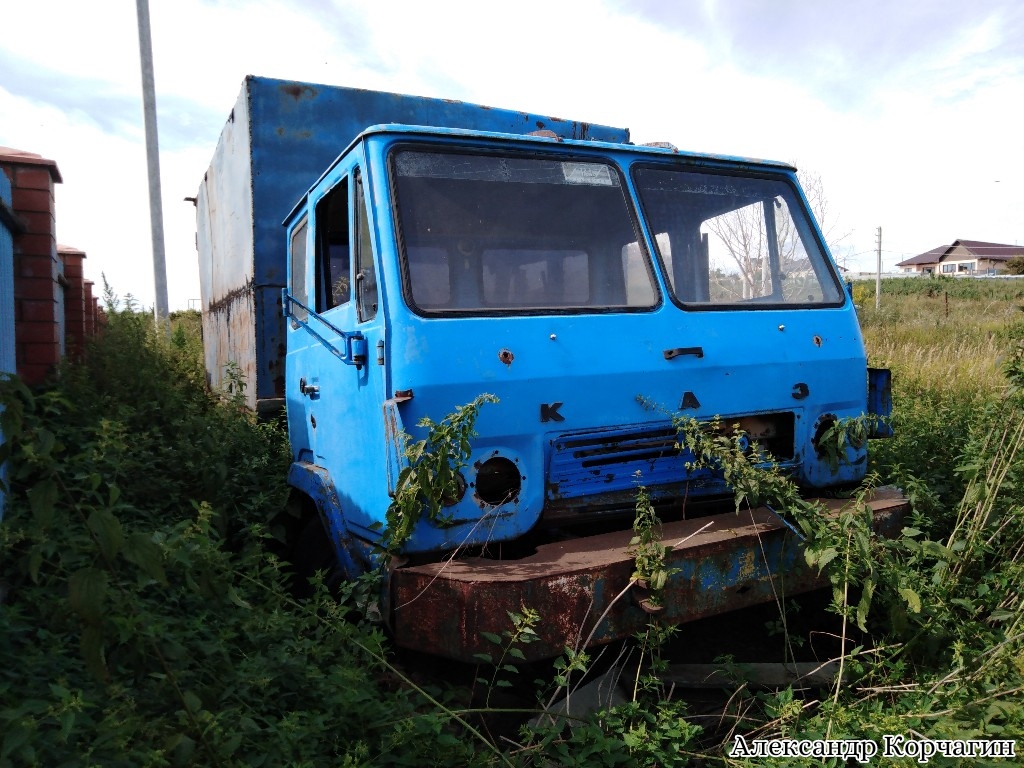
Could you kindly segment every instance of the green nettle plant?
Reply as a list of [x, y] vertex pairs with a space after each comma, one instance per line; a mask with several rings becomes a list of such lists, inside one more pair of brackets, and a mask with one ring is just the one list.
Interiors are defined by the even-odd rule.
[[636, 509], [633, 526], [634, 536], [630, 539], [628, 552], [634, 559], [634, 570], [631, 579], [641, 591], [639, 605], [651, 615], [648, 626], [636, 639], [642, 656], [650, 662], [645, 672], [638, 666], [633, 688], [633, 701], [637, 700], [642, 691], [650, 698], [660, 701], [663, 688], [661, 677], [667, 670], [668, 662], [663, 653], [665, 647], [675, 632], [677, 627], [662, 623], [658, 618], [664, 604], [663, 591], [669, 580], [679, 569], [668, 565], [666, 561], [673, 547], [663, 544], [661, 522], [657, 516], [647, 490], [640, 482], [640, 476], [638, 471]]
[[663, 604], [661, 594], [670, 576], [679, 571], [666, 565], [666, 559], [672, 548], [662, 543], [661, 526], [646, 488], [639, 484], [637, 488], [636, 513], [633, 525], [634, 534], [629, 543], [629, 553], [634, 559], [633, 581], [642, 588], [649, 591], [647, 602], [653, 612]]
[[[792, 692], [764, 700], [766, 722], [751, 733], [835, 738], [843, 734], [883, 735], [896, 725], [935, 738], [961, 733], [976, 734], [1021, 733], [1022, 710], [1014, 701], [1022, 686], [1023, 665], [1006, 664], [1009, 657], [1022, 651], [1024, 622], [1013, 580], [1023, 574], [1024, 518], [1016, 478], [1021, 468], [1022, 421], [1009, 400], [1002, 402], [980, 423], [977, 437], [969, 440], [954, 471], [967, 488], [951, 526], [936, 514], [936, 495], [896, 465], [892, 474], [902, 482], [913, 506], [901, 535], [892, 540], [875, 535], [869, 501], [881, 478], [871, 473], [839, 514], [827, 514], [823, 507], [805, 499], [768, 456], [744, 452], [737, 435], [724, 434], [719, 423], [701, 424], [691, 419], [676, 419], [680, 446], [693, 453], [692, 465], [721, 471], [734, 492], [737, 505], [766, 503], [799, 527], [808, 563], [824, 571], [833, 585], [833, 610], [842, 617], [844, 639], [848, 624], [859, 628], [861, 641], [874, 639], [878, 647], [860, 645], [840, 659], [840, 678], [859, 679], [875, 688], [860, 694], [838, 682], [829, 700], [811, 705], [792, 701]], [[840, 462], [848, 443], [862, 438], [862, 420], [838, 423], [826, 438]], [[878, 715], [888, 706], [903, 714], [883, 721]], [[996, 668], [1011, 673], [1000, 680]], [[907, 684], [907, 676], [917, 674], [917, 682]]]
[[392, 555], [398, 552], [411, 535], [417, 523], [424, 518], [438, 525], [445, 525], [447, 521], [446, 503], [460, 498], [465, 490], [460, 473], [468, 461], [476, 421], [483, 404], [499, 402], [495, 396], [487, 393], [478, 396], [470, 403], [457, 407], [455, 411], [436, 423], [426, 416], [417, 425], [427, 431], [426, 438], [413, 442], [408, 435], [403, 435], [406, 465], [401, 471], [396, 482], [396, 489], [386, 514], [387, 523], [382, 536], [382, 547]]
[[[508, 611], [510, 627], [499, 634], [483, 631], [482, 636], [494, 647], [495, 653], [479, 653], [474, 655], [478, 664], [473, 686], [475, 698], [481, 702], [483, 726], [495, 743], [503, 736], [496, 726], [492, 729], [487, 719], [500, 719], [503, 715], [521, 719], [527, 711], [522, 708], [529, 705], [529, 693], [518, 689], [522, 688], [523, 675], [529, 670], [523, 647], [539, 640], [536, 630], [541, 621], [541, 615], [534, 609], [522, 605], [519, 612]], [[515, 697], [515, 707], [509, 707], [511, 697]], [[533, 685], [541, 685], [542, 681], [537, 680]]]
[[[1008, 348], [1000, 363], [1000, 369], [1007, 380], [1011, 395], [1024, 391], [1024, 324], [1018, 322], [1012, 326], [1009, 332], [1009, 341]], [[1024, 257], [1020, 257], [1023, 262]]]

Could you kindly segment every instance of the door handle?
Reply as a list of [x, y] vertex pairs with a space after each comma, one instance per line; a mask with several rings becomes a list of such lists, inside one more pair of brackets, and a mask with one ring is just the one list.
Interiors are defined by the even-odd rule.
[[699, 358], [704, 358], [704, 353], [702, 347], [698, 346], [693, 347], [683, 347], [672, 349], [664, 350], [663, 355], [667, 361], [679, 356], [693, 355]]
[[300, 393], [311, 398], [315, 398], [318, 394], [320, 386], [307, 384], [306, 379], [300, 377], [299, 386]]

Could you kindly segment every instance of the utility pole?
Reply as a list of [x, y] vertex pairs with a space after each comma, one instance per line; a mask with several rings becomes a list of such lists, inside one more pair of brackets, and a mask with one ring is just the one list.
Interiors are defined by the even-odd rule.
[[876, 290], [875, 305], [877, 311], [880, 307], [881, 281], [882, 261], [882, 227], [878, 226], [876, 231], [877, 247], [877, 260], [876, 283]]
[[148, 0], [136, 0], [139, 37], [148, 174], [155, 296], [154, 317], [158, 329], [162, 326], [167, 334], [171, 331], [167, 322], [168, 314], [168, 303], [160, 174], [154, 75]]

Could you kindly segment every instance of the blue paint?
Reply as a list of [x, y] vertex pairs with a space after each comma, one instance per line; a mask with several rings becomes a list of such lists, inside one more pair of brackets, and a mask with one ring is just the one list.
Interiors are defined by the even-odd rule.
[[892, 412], [892, 394], [891, 390], [892, 380], [891, 371], [887, 369], [869, 368], [868, 402], [867, 413], [875, 417], [871, 424], [871, 437], [884, 438], [893, 436], [893, 428], [888, 420]]
[[[10, 181], [4, 173], [0, 171], [0, 378], [16, 374], [16, 346], [14, 322], [14, 277], [13, 256], [14, 214], [11, 208], [12, 192]], [[5, 487], [7, 477], [5, 464], [0, 464], [0, 520], [3, 519], [6, 498]], [[4, 434], [0, 429], [0, 445], [4, 442]], [[0, 402], [0, 414], [5, 407]]]
[[628, 142], [628, 130], [454, 101], [247, 76], [197, 195], [197, 229], [207, 366], [213, 386], [221, 384], [227, 362], [237, 363], [248, 377], [247, 395], [252, 407], [271, 405], [284, 396], [285, 325], [280, 301], [286, 278], [285, 233], [280, 224], [305, 192], [366, 128], [381, 123], [445, 126], [518, 133], [547, 129], [564, 138]]

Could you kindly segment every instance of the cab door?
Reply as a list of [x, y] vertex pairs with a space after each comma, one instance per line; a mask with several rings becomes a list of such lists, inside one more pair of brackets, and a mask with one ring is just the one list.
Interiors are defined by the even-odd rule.
[[303, 445], [305, 460], [326, 470], [337, 496], [343, 520], [339, 522], [340, 531], [370, 537], [373, 523], [383, 521], [388, 502], [386, 472], [381, 457], [385, 455], [383, 416], [384, 381], [376, 350], [384, 337], [384, 313], [379, 311], [377, 279], [379, 271], [371, 211], [362, 167], [351, 158], [339, 162], [310, 195], [312, 206], [304, 265], [306, 275], [295, 263], [293, 242], [293, 286], [305, 285], [309, 302], [305, 320], [294, 317], [289, 326], [288, 376], [291, 437]]

